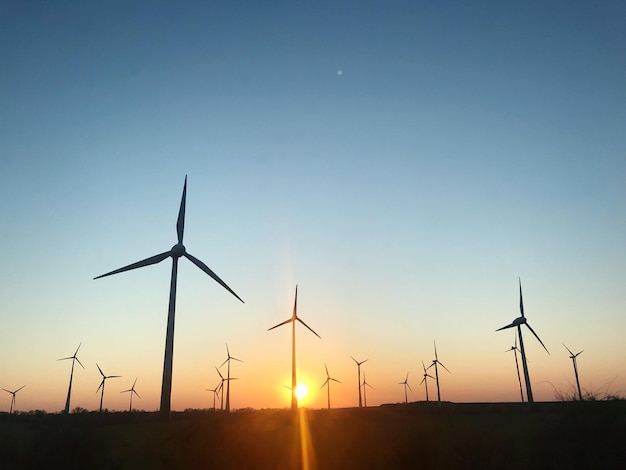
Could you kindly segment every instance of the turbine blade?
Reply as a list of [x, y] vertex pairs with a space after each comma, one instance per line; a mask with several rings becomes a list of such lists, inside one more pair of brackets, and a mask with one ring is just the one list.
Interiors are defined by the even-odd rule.
[[104, 383], [105, 379], [103, 379], [100, 384], [95, 393], [97, 394], [100, 389], [104, 386]]
[[118, 269], [96, 277], [95, 276], [94, 280], [115, 274], [139, 268], [159, 263], [171, 255], [169, 251], [147, 258], [143, 260], [126, 266]]
[[525, 318], [524, 311], [523, 302], [522, 291], [521, 282], [521, 278], [517, 278], [519, 279], [520, 299], [520, 308], [521, 316]]
[[584, 350], [582, 350], [576, 354], [575, 357], [576, 357], [581, 354]]
[[269, 331], [283, 325], [291, 322], [295, 320], [292, 318], [291, 318], [278, 324], [268, 329], [267, 331]]
[[134, 392], [136, 396], [141, 399], [140, 395], [134, 390], [132, 390], [133, 394]]
[[424, 376], [424, 377], [420, 383], [420, 385], [424, 383], [426, 379], [426, 376]]
[[562, 343], [563, 345], [570, 354], [570, 355], [574, 356], [574, 353], [563, 343]]
[[218, 367], [220, 368], [229, 361], [230, 358], [228, 358]]
[[75, 357], [82, 344], [82, 342], [80, 342], [78, 348], [77, 346], [77, 350], [76, 350], [74, 355]]
[[551, 355], [550, 354], [543, 342], [541, 340], [532, 328], [527, 322], [526, 325], [533, 334], [541, 344], [549, 355]]
[[23, 386], [16, 390], [15, 393], [19, 392], [19, 391], [25, 387], [27, 386], [25, 385], [23, 385]]
[[106, 377], [105, 376], [98, 364], [96, 362], [97, 367], [99, 371], [102, 376], [102, 377]]
[[58, 359], [56, 360], [58, 361], [63, 360], [74, 359], [74, 357], [72, 356], [68, 357], [66, 357]]
[[325, 369], [327, 377], [329, 377], [329, 374], [326, 363], [325, 365]]
[[217, 367], [215, 367], [217, 372], [218, 372], [218, 374], [222, 380], [222, 381], [226, 380], [224, 378]]
[[294, 305], [293, 309], [292, 316], [293, 319], [297, 318], [297, 297], [298, 285], [296, 284], [295, 292]]
[[514, 323], [512, 323], [510, 324], [495, 330], [496, 332], [499, 331], [516, 326]]
[[202, 270], [211, 277], [223, 287], [227, 290], [239, 300], [243, 303], [245, 303], [230, 287], [215, 274], [212, 270], [201, 261], [188, 253], [184, 253], [184, 256], [194, 263], [196, 266]]
[[78, 358], [74, 356], [74, 359], [80, 364], [83, 369], [85, 369], [84, 367]]
[[406, 385], [411, 392], [412, 390], [409, 384], [407, 382]]
[[233, 360], [240, 362], [242, 362], [243, 364], [244, 361], [237, 358], [231, 356], [230, 359]]
[[436, 360], [438, 359], [437, 354], [436, 343], [437, 342], [433, 341], [434, 345], [435, 359]]
[[185, 180], [184, 185], [179, 212], [177, 222], [177, 227], [178, 243], [182, 245], [184, 230], [185, 214], [186, 200], [186, 196], [187, 176], [185, 176]]
[[134, 382], [132, 387], [130, 388], [134, 390], [134, 386], [136, 385], [137, 379], [137, 377]]
[[319, 338], [321, 339], [321, 337], [311, 328], [302, 320], [300, 318], [296, 318], [296, 320], [298, 320], [300, 322], [314, 334]]
[[13, 392], [3, 388], [1, 389], [7, 392], [12, 394]]
[[338, 383], [342, 383], [342, 382], [336, 379], [328, 377], [330, 378], [328, 379], [334, 381]]
[[327, 378], [321, 386], [320, 389], [321, 389], [329, 382], [329, 378]]
[[424, 373], [426, 373], [426, 368], [422, 359], [421, 363], [422, 362]]
[[450, 373], [451, 373], [445, 366], [444, 364], [439, 361], [438, 360], [438, 364], [442, 366], [444, 369]]

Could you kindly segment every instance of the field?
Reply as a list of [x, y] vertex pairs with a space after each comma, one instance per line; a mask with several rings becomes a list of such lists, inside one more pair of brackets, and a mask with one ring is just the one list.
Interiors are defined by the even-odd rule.
[[452, 404], [418, 403], [361, 409], [301, 410], [296, 415], [287, 410], [238, 411], [230, 414], [208, 411], [173, 412], [170, 422], [162, 422], [157, 413], [98, 413], [0, 415], [0, 468], [44, 468], [141, 469], [193, 468], [280, 469], [471, 468], [490, 469], [573, 468], [620, 468], [626, 460], [626, 402], [618, 400], [603, 402], [537, 403], [531, 411], [524, 404]]

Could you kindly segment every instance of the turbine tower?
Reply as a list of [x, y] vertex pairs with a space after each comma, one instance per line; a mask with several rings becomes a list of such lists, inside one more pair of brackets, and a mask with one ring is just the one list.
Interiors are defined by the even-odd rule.
[[134, 382], [132, 387], [130, 389], [119, 392], [122, 393], [130, 392], [130, 400], [129, 413], [132, 412], [132, 408], [133, 394], [137, 395], [139, 399], [140, 398], [141, 398], [134, 388], [137, 381], [137, 377]]
[[106, 379], [111, 378], [118, 378], [122, 376], [105, 376], [98, 364], [96, 363], [97, 367], [99, 371], [102, 376], [102, 380], [97, 390], [96, 389], [96, 394], [101, 388], [101, 395], [99, 412], [102, 412], [103, 400], [104, 391], [105, 387], [105, 383]]
[[521, 379], [520, 375], [519, 366], [517, 355], [517, 351], [519, 350], [517, 346], [517, 336], [515, 336], [515, 344], [508, 350], [504, 352], [514, 351], [516, 368], [518, 379], [521, 398], [521, 401], [524, 402]]
[[325, 385], [327, 388], [327, 393], [328, 409], [330, 409], [330, 381], [335, 381], [333, 382], [341, 383], [341, 382], [334, 378], [330, 377], [326, 364], [325, 363], [326, 376], [327, 376], [325, 381], [320, 388], [321, 390]]
[[227, 355], [227, 359], [220, 365], [220, 368], [227, 363], [227, 374], [226, 405], [226, 411], [230, 413], [230, 379], [231, 381], [230, 374], [230, 361], [233, 360], [243, 362], [243, 361], [230, 355], [228, 345], [226, 342]]
[[408, 371], [406, 375], [405, 381], [399, 383], [399, 384], [404, 385], [405, 399], [405, 404], [408, 404], [408, 401], [407, 388], [412, 391], [408, 383]]
[[563, 343], [562, 342], [563, 345], [567, 350], [570, 354], [570, 358], [572, 359], [575, 376], [576, 380], [577, 388], [579, 396], [580, 401], [583, 401], [583, 398], [580, 386], [578, 373], [577, 366], [577, 356], [581, 354], [583, 350], [575, 354]]
[[169, 416], [171, 405], [171, 398], [172, 376], [174, 331], [178, 258], [185, 257], [217, 282], [243, 303], [243, 300], [204, 263], [187, 252], [183, 243], [183, 239], [185, 218], [186, 196], [187, 177], [185, 177], [183, 192], [176, 226], [177, 230], [178, 242], [170, 250], [145, 259], [118, 269], [96, 277], [96, 279], [123, 272], [159, 263], [169, 257], [172, 257], [172, 265], [166, 338], [163, 373], [160, 408], [162, 416]]
[[368, 359], [358, 362], [354, 357], [350, 356], [357, 366], [358, 380], [358, 398], [359, 408], [363, 407], [362, 406], [361, 380], [360, 375], [360, 367], [363, 363], [368, 361]]
[[16, 400], [16, 393], [18, 392], [26, 386], [27, 385], [23, 385], [23, 386], [14, 391], [11, 391], [3, 388], [2, 390], [3, 390], [13, 395], [12, 396], [10, 407], [10, 410], [9, 414], [12, 414], [13, 410]]
[[291, 396], [291, 409], [296, 410], [298, 406], [296, 393], [295, 393], [297, 384], [296, 381], [296, 341], [295, 326], [297, 320], [301, 323], [321, 340], [321, 337], [302, 320], [297, 315], [297, 285], [296, 285], [294, 305], [293, 310], [292, 317], [268, 329], [268, 331], [288, 323], [292, 323], [292, 373]]
[[431, 379], [435, 379], [427, 373], [427, 369], [425, 366], [423, 361], [422, 360], [423, 370], [424, 372], [422, 381], [420, 382], [420, 386], [423, 382], [425, 385], [426, 400], [428, 403], [429, 399], [428, 391], [427, 378], [430, 377]]
[[441, 406], [440, 391], [439, 381], [438, 376], [438, 365], [441, 365], [444, 369], [450, 373], [450, 372], [445, 366], [445, 365], [438, 360], [436, 345], [436, 343], [434, 340], [434, 344], [435, 358], [432, 362], [432, 363], [429, 367], [429, 368], [434, 366], [435, 368], [435, 377], [437, 389], [438, 404]]
[[81, 366], [84, 370], [84, 367], [77, 357], [77, 353], [83, 343], [81, 342], [78, 347], [73, 356], [66, 357], [64, 358], [58, 359], [58, 361], [63, 360], [67, 360], [72, 359], [72, 364], [69, 384], [65, 407], [64, 409], [64, 413], [69, 413], [70, 407], [70, 402], [72, 385], [74, 365], [77, 361]]
[[496, 330], [498, 331], [514, 327], [517, 327], [517, 332], [519, 340], [520, 350], [522, 361], [523, 370], [525, 378], [527, 399], [528, 403], [534, 403], [530, 379], [528, 369], [522, 334], [521, 327], [522, 323], [526, 326], [549, 354], [549, 352], [541, 340], [529, 324], [524, 314], [523, 301], [521, 283], [521, 279], [519, 279], [520, 299], [520, 308], [521, 316], [517, 318], [510, 324]]

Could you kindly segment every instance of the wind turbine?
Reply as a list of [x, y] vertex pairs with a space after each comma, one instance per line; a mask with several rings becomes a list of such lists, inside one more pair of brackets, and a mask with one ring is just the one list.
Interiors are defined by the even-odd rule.
[[572, 359], [575, 375], [578, 392], [580, 401], [583, 401], [583, 398], [579, 382], [579, 379], [577, 367], [577, 356], [581, 354], [583, 350], [575, 354], [563, 343], [562, 342], [563, 345], [567, 350], [570, 354], [570, 358]]
[[74, 364], [76, 360], [81, 366], [84, 370], [84, 367], [77, 357], [77, 353], [83, 343], [81, 342], [78, 347], [73, 356], [71, 356], [59, 359], [57, 361], [63, 360], [67, 360], [72, 359], [72, 364], [69, 384], [65, 407], [64, 409], [64, 413], [69, 413], [72, 384]]
[[166, 338], [163, 374], [160, 408], [161, 415], [169, 416], [171, 405], [171, 398], [174, 328], [176, 297], [177, 275], [178, 259], [184, 256], [222, 286], [243, 303], [243, 300], [204, 263], [187, 252], [183, 242], [185, 215], [187, 177], [185, 177], [183, 192], [176, 226], [177, 230], [178, 242], [170, 250], [145, 259], [118, 269], [96, 277], [96, 279], [123, 272], [159, 263], [169, 257], [172, 257], [172, 266]]
[[435, 379], [427, 373], [427, 367], [426, 369], [423, 360], [422, 362], [424, 373], [423, 378], [420, 384], [424, 383], [425, 385], [426, 399], [427, 403], [429, 400], [428, 390], [427, 379], [429, 376], [431, 379]]
[[291, 409], [296, 410], [298, 406], [297, 397], [295, 392], [297, 384], [296, 379], [296, 343], [295, 326], [297, 320], [301, 323], [321, 340], [321, 337], [302, 320], [297, 315], [297, 286], [296, 284], [295, 297], [293, 311], [291, 318], [276, 325], [268, 329], [268, 331], [288, 323], [292, 323], [292, 374], [291, 397]]
[[520, 375], [518, 359], [517, 358], [517, 351], [519, 350], [517, 346], [517, 336], [515, 336], [515, 344], [508, 350], [504, 352], [506, 352], [513, 351], [515, 356], [515, 360], [518, 379], [520, 391], [521, 399], [522, 402], [524, 402], [521, 379]]
[[358, 376], [358, 380], [359, 400], [359, 408], [363, 407], [362, 406], [361, 381], [360, 376], [360, 367], [363, 363], [368, 361], [368, 359], [358, 362], [354, 357], [350, 356], [357, 366]]
[[445, 365], [438, 360], [437, 352], [436, 347], [436, 343], [434, 340], [434, 344], [435, 358], [432, 362], [432, 363], [429, 367], [429, 368], [434, 366], [435, 368], [435, 377], [437, 388], [438, 403], [441, 407], [440, 392], [439, 382], [438, 375], [438, 365], [441, 365], [444, 369], [450, 373], [450, 372], [445, 366]]
[[96, 363], [97, 367], [99, 371], [102, 376], [102, 380], [97, 390], [96, 389], [96, 393], [101, 389], [102, 389], [101, 393], [101, 397], [100, 404], [99, 412], [102, 412], [103, 398], [105, 383], [106, 379], [111, 378], [118, 378], [122, 376], [105, 376], [98, 364]]
[[26, 386], [27, 385], [23, 385], [23, 386], [14, 391], [11, 391], [3, 388], [2, 390], [3, 390], [13, 395], [12, 396], [10, 407], [10, 412], [8, 413], [12, 414], [16, 399], [16, 393], [18, 392]]
[[321, 389], [325, 386], [327, 386], [328, 405], [328, 409], [330, 409], [330, 381], [335, 381], [333, 382], [341, 383], [341, 382], [334, 378], [330, 377], [326, 364], [325, 363], [326, 376], [327, 376], [325, 381], [320, 388]]
[[373, 388], [370, 384], [366, 382], [365, 373], [364, 371], [363, 376], [363, 381], [362, 385], [363, 389], [363, 393], [364, 407], [367, 407], [366, 396], [366, 388], [364, 387], [368, 386], [373, 389]]
[[205, 389], [205, 390], [213, 393], [213, 411], [217, 410], [216, 409], [216, 396], [220, 396], [218, 395], [221, 384], [221, 382], [213, 389]]
[[140, 398], [141, 398], [134, 388], [137, 381], [137, 377], [134, 382], [132, 387], [130, 389], [119, 392], [122, 393], [130, 392], [130, 400], [129, 413], [132, 412], [132, 408], [133, 394], [137, 395], [139, 399]]
[[220, 369], [224, 364], [228, 363], [227, 369], [226, 400], [226, 411], [230, 413], [230, 379], [231, 381], [230, 374], [230, 361], [235, 360], [240, 362], [244, 362], [243, 361], [230, 355], [229, 350], [227, 343], [226, 342], [227, 355], [227, 359], [220, 365]]
[[224, 382], [226, 382], [230, 380], [231, 379], [228, 379], [224, 378], [217, 367], [215, 367], [216, 370], [219, 376], [221, 381], [219, 387], [218, 387], [221, 392], [220, 403], [220, 410], [223, 411], [224, 407]]
[[408, 404], [408, 401], [407, 388], [412, 391], [408, 383], [408, 371], [404, 382], [400, 382], [399, 384], [404, 385], [405, 399], [405, 404]]
[[539, 337], [528, 323], [524, 313], [522, 292], [521, 283], [521, 279], [519, 279], [520, 299], [520, 308], [521, 316], [517, 318], [510, 324], [496, 330], [498, 331], [514, 327], [517, 327], [517, 331], [518, 335], [524, 375], [525, 377], [527, 400], [530, 404], [534, 402], [532, 392], [531, 384], [528, 369], [522, 334], [520, 325], [525, 324], [527, 327], [540, 343], [549, 355], [549, 352]]

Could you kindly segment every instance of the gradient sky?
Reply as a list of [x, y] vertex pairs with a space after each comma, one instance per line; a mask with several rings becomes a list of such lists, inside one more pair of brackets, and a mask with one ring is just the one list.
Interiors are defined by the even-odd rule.
[[[0, 8], [0, 234], [0, 388], [28, 386], [17, 394], [16, 409], [63, 409], [71, 364], [56, 359], [72, 355], [82, 340], [78, 356], [86, 369], [75, 370], [72, 405], [97, 410], [98, 363], [106, 374], [124, 376], [108, 381], [104, 407], [121, 410], [128, 406], [127, 390], [137, 378], [135, 407], [155, 411], [159, 405], [171, 261], [95, 281], [93, 277], [167, 250], [176, 243], [175, 225], [185, 174], [188, 178], [185, 244], [189, 252], [206, 263], [246, 301], [242, 304], [187, 260], [180, 260], [172, 399], [173, 410], [212, 406], [211, 389], [219, 382], [214, 367], [226, 359], [225, 342], [243, 363], [233, 363], [232, 407], [288, 407], [291, 328], [266, 329], [290, 317], [295, 286], [299, 284], [299, 314], [323, 339], [298, 326], [299, 374], [312, 391], [306, 406], [325, 407], [324, 362], [340, 384], [332, 384], [334, 406], [357, 405], [356, 368], [349, 356], [367, 360], [368, 405], [403, 401], [402, 382], [409, 371], [410, 400], [423, 400], [421, 361], [431, 362], [436, 339], [440, 359], [452, 373], [441, 372], [441, 399], [460, 402], [514, 401], [520, 399], [512, 352], [514, 330], [494, 332], [519, 316], [518, 277], [522, 279], [526, 317], [551, 352], [549, 356], [531, 335], [525, 335], [535, 400], [551, 400], [574, 387], [573, 367], [562, 342], [578, 353], [581, 384], [586, 391], [626, 394], [626, 132], [626, 8], [623, 2], [250, 2], [4, 2]], [[1, 392], [0, 409], [8, 411], [11, 395]]]

